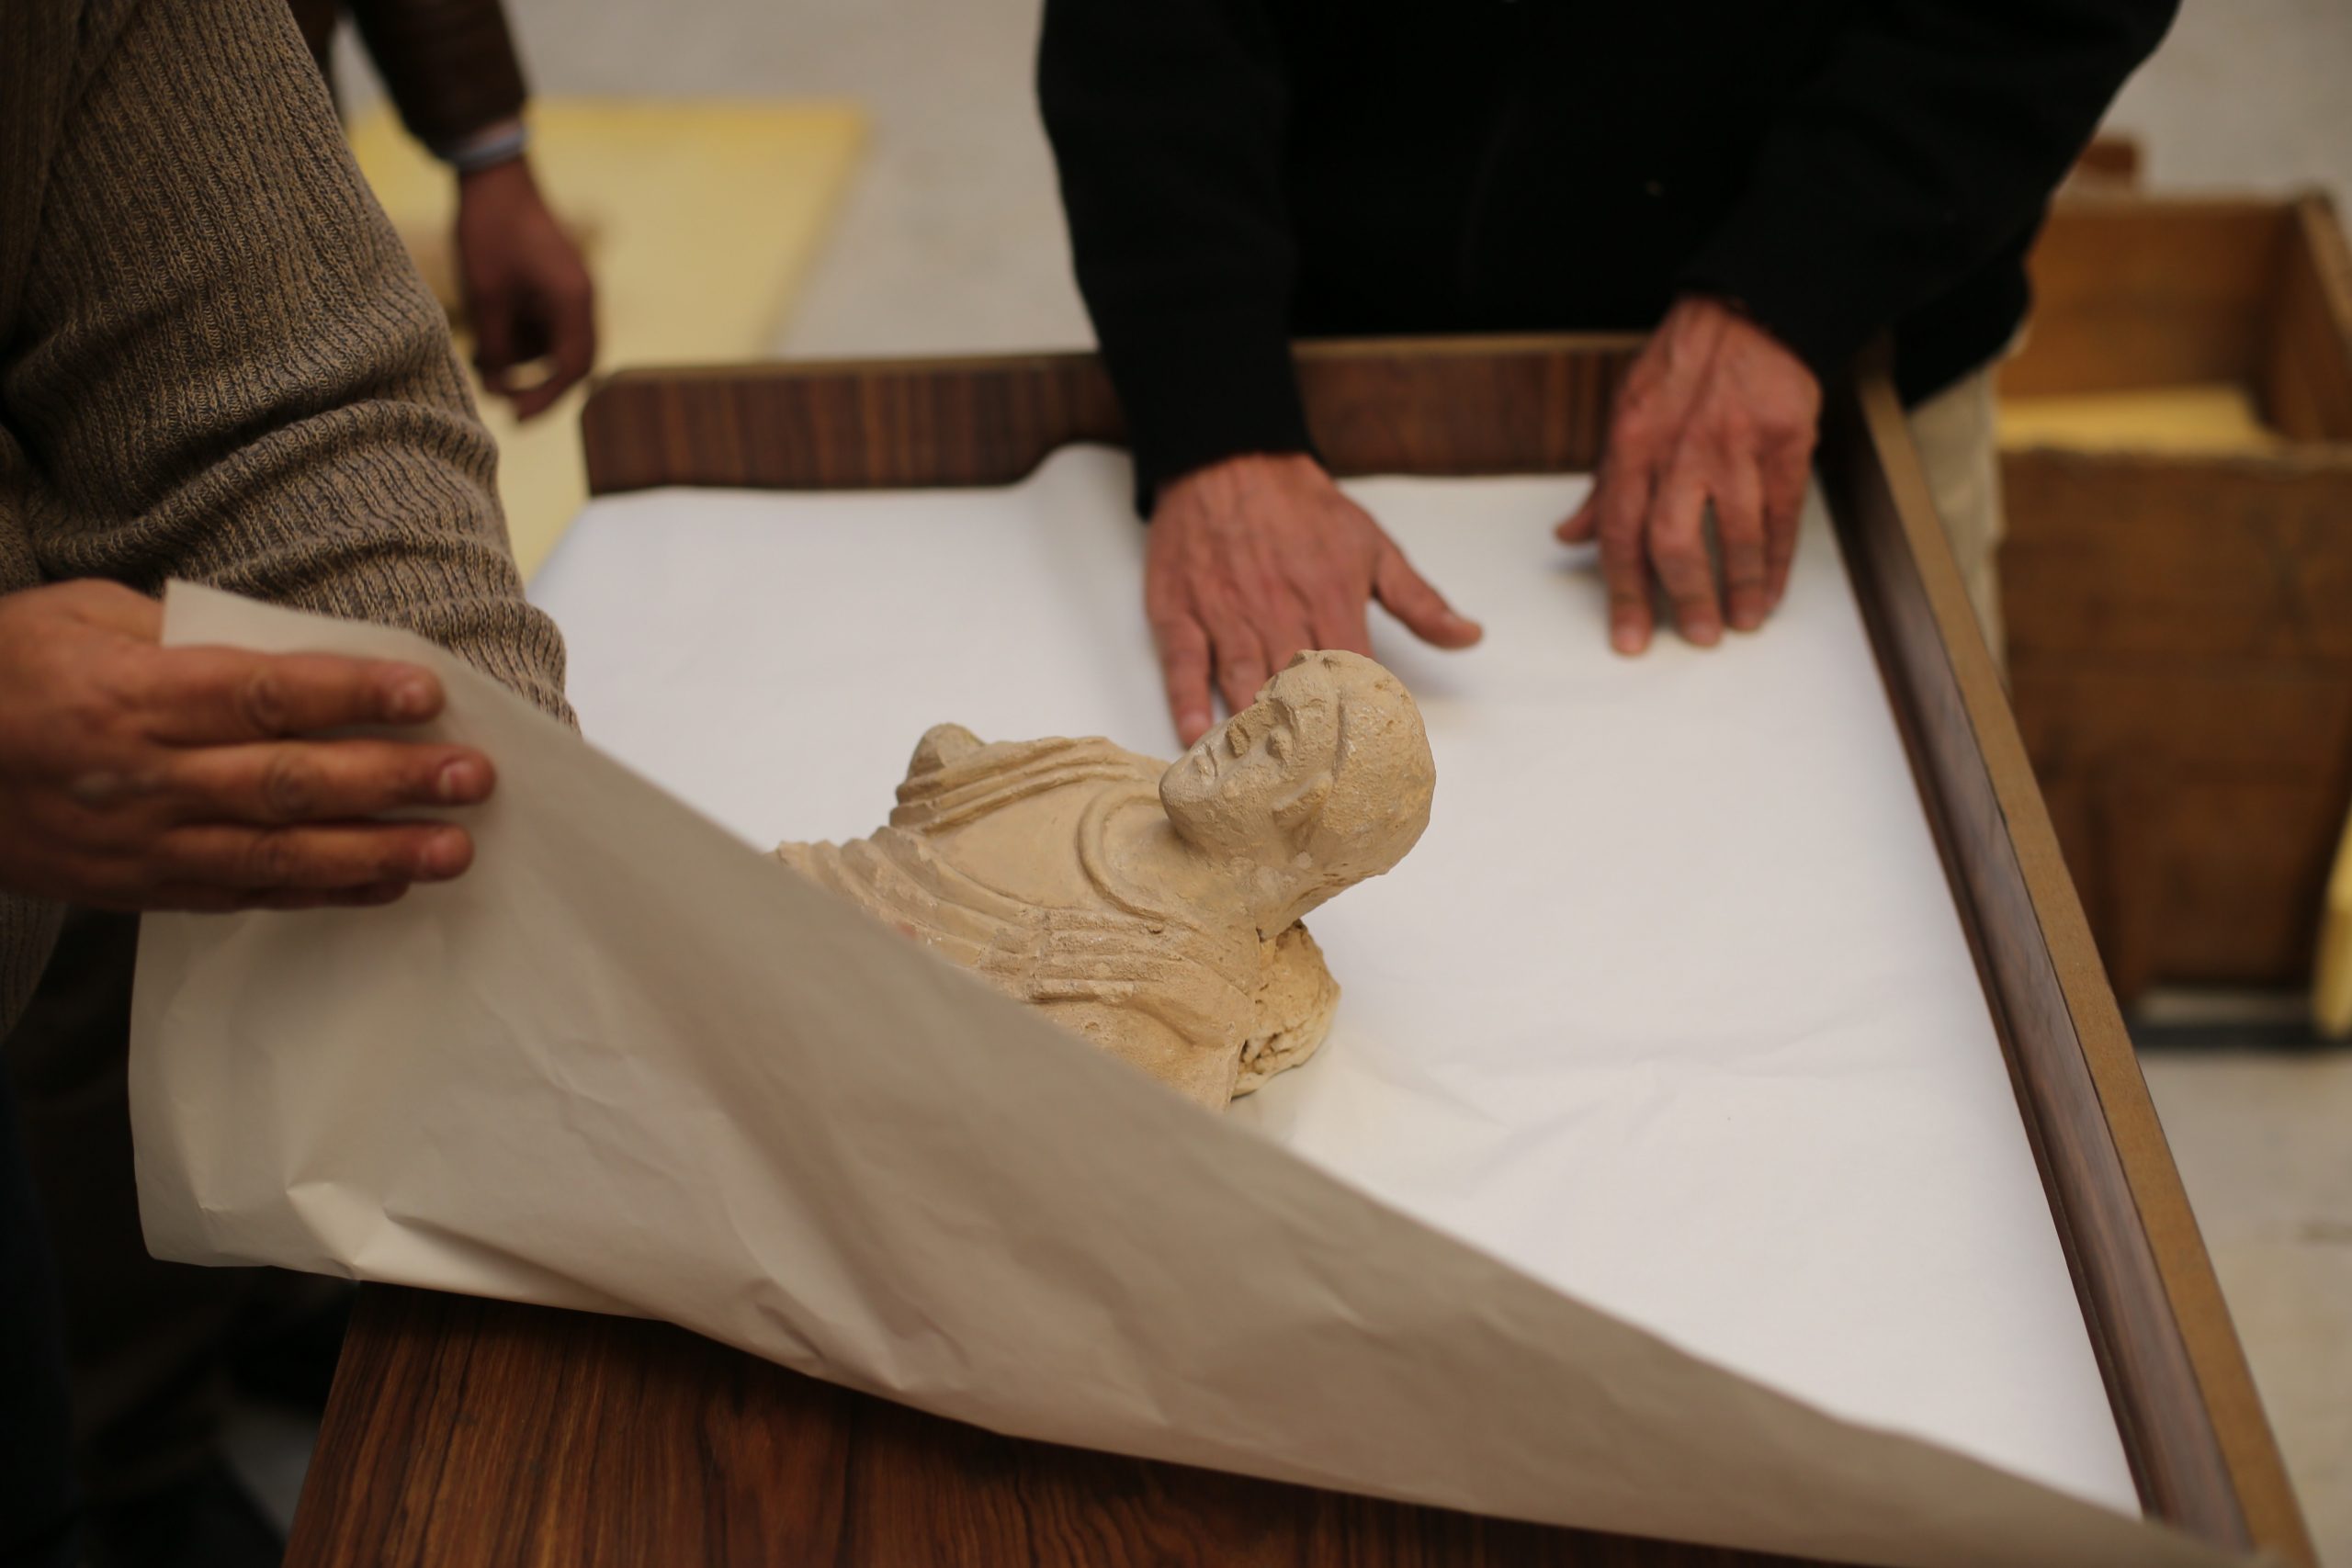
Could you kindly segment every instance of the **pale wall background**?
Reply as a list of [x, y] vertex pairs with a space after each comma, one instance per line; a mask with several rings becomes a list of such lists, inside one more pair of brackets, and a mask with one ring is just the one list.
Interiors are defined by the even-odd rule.
[[[1051, 167], [1028, 87], [1039, 0], [679, 0], [624, 6], [606, 0], [509, 0], [537, 87], [554, 94], [848, 96], [864, 102], [876, 120], [874, 148], [831, 248], [780, 347], [799, 355], [1077, 345], [1090, 338], [1069, 276]], [[2317, 183], [2352, 209], [2352, 0], [2187, 0], [2172, 38], [2121, 96], [2113, 123], [2143, 137], [2157, 185], [2271, 188]], [[345, 70], [345, 83], [361, 90], [365, 71]]]

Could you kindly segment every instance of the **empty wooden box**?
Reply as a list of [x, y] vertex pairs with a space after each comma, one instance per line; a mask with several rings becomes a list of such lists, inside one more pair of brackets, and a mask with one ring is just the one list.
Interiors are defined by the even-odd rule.
[[2062, 200], [2032, 262], [2037, 301], [2026, 344], [2001, 380], [2005, 400], [2192, 389], [2240, 389], [2265, 430], [2236, 441], [2005, 442], [2009, 536], [2001, 554], [2014, 706], [2114, 985], [2126, 1002], [2152, 983], [2300, 984], [2310, 975], [2327, 874], [2352, 801], [2352, 258], [2325, 198], [2177, 199], [2086, 194]]

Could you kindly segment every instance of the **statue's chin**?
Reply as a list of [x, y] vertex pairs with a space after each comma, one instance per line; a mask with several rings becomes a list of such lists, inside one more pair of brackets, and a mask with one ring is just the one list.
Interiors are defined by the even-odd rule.
[[1219, 836], [1214, 826], [1216, 815], [1210, 796], [1189, 788], [1172, 776], [1164, 779], [1159, 794], [1162, 809], [1178, 835], [1199, 848], [1223, 853], [1216, 841]]
[[1163, 803], [1173, 812], [1180, 802], [1195, 804], [1206, 798], [1216, 789], [1217, 775], [1214, 759], [1203, 745], [1197, 745], [1170, 764], [1162, 774], [1159, 790]]

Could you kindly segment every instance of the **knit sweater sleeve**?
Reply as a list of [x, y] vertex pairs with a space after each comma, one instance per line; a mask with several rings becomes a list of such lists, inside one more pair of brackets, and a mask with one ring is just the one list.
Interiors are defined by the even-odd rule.
[[494, 451], [456, 365], [445, 322], [357, 173], [282, 0], [217, 0], [201, 6], [96, 1], [85, 12], [84, 66], [62, 127], [12, 339], [0, 354], [0, 413], [37, 475], [23, 518], [44, 578], [107, 577], [150, 592], [175, 576], [321, 613], [399, 626], [439, 643], [551, 712], [564, 715], [561, 642], [550, 620], [526, 604], [492, 487]]

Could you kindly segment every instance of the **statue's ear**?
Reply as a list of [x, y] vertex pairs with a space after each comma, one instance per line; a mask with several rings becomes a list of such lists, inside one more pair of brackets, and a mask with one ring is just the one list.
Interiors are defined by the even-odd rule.
[[1274, 812], [1275, 824], [1285, 833], [1295, 835], [1302, 827], [1309, 826], [1318, 816], [1333, 787], [1332, 773], [1327, 770], [1318, 773], [1296, 791], [1277, 804]]

